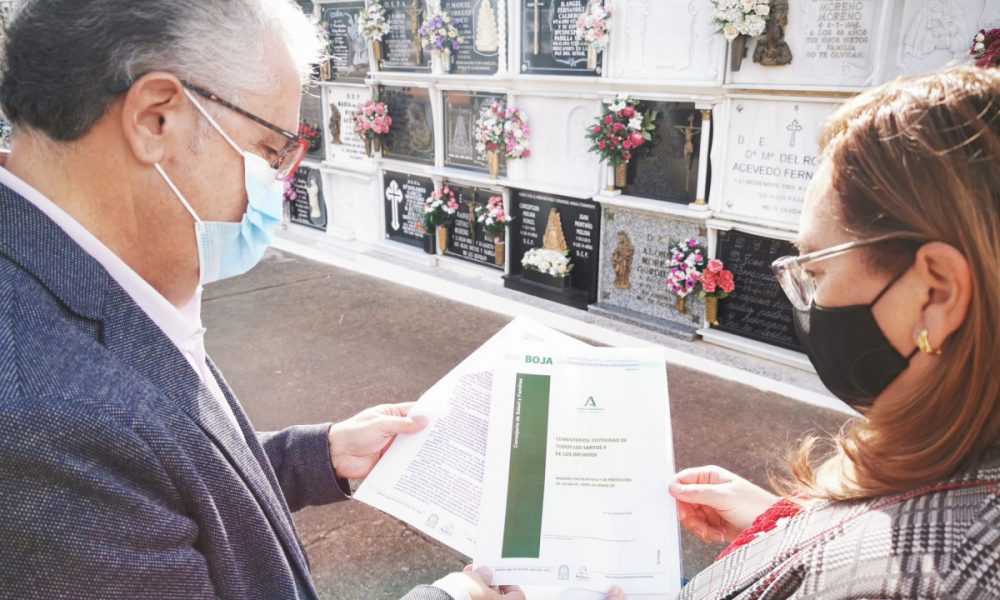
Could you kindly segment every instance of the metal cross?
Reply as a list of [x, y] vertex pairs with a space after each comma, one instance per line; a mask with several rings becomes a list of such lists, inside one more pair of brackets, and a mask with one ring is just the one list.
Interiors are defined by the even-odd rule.
[[391, 212], [392, 216], [391, 225], [394, 231], [399, 231], [401, 226], [400, 219], [400, 209], [399, 204], [405, 198], [397, 182], [393, 180], [387, 188], [386, 191], [386, 197], [391, 203]]

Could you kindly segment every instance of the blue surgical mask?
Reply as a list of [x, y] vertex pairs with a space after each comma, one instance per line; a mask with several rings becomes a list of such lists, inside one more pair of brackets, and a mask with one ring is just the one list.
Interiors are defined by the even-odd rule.
[[247, 210], [240, 222], [202, 221], [158, 162], [154, 167], [195, 220], [195, 229], [200, 261], [200, 281], [202, 285], [246, 273], [258, 263], [273, 240], [274, 233], [281, 219], [284, 187], [282, 182], [276, 179], [276, 171], [260, 156], [244, 151], [227, 135], [190, 92], [184, 90], [188, 97], [219, 134], [244, 158], [245, 184], [248, 201]]

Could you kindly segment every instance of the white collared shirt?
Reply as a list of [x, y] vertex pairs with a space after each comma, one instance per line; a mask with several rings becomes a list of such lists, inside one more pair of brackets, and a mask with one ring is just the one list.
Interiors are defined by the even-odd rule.
[[54, 202], [5, 168], [0, 167], [0, 182], [23, 197], [40, 210], [66, 233], [79, 246], [102, 265], [110, 275], [175, 345], [219, 403], [234, 425], [239, 429], [238, 422], [217, 381], [208, 367], [204, 339], [205, 330], [201, 321], [201, 305], [202, 289], [199, 285], [192, 298], [182, 307], [176, 307], [140, 276], [126, 263], [95, 236]]

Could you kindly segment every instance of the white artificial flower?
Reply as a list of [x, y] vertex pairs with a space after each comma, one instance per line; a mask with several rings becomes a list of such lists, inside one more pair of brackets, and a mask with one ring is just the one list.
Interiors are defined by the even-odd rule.
[[770, 12], [770, 6], [767, 4], [758, 4], [755, 9], [756, 14], [760, 16], [768, 16]]
[[740, 33], [738, 29], [731, 23], [727, 23], [723, 28], [723, 33], [727, 40], [731, 41], [735, 39]]
[[631, 119], [628, 124], [628, 128], [632, 130], [639, 131], [642, 129], [643, 123], [644, 118], [642, 113], [637, 112], [635, 116]]

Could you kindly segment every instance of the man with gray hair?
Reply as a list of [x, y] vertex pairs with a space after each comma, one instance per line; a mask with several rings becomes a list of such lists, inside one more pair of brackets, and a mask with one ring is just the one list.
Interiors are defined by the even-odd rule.
[[[301, 87], [323, 44], [316, 27], [288, 0], [22, 0], [15, 9], [6, 37], [0, 105], [14, 127], [13, 149], [0, 173], [0, 536], [0, 598], [178, 598], [285, 599], [318, 597], [289, 511], [348, 498], [347, 478], [364, 478], [394, 435], [420, 430], [423, 420], [407, 416], [409, 404], [382, 405], [345, 421], [257, 434], [205, 350], [200, 315], [201, 285], [252, 269], [268, 245], [281, 215], [282, 180], [295, 172], [307, 145], [295, 132]], [[420, 586], [406, 597], [416, 599], [523, 598], [521, 591], [490, 589], [488, 570], [450, 575], [434, 586]]]

